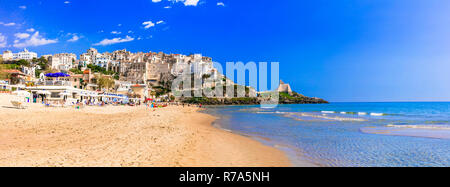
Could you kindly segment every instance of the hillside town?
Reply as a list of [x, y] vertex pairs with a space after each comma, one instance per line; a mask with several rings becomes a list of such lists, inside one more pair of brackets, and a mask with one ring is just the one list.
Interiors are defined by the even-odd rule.
[[[169, 82], [179, 75], [186, 73], [202, 77], [203, 76], [214, 77], [222, 80], [229, 81], [213, 67], [212, 58], [203, 56], [199, 54], [184, 55], [180, 54], [170, 54], [151, 52], [145, 53], [141, 52], [133, 53], [124, 49], [111, 52], [100, 53], [95, 48], [91, 48], [77, 58], [76, 54], [70, 53], [64, 53], [48, 55], [43, 55], [38, 58], [37, 53], [26, 50], [16, 53], [9, 51], [4, 51], [1, 57], [1, 65], [3, 77], [1, 77], [0, 88], [4, 91], [12, 91], [26, 87], [32, 90], [45, 90], [54, 94], [55, 98], [61, 98], [55, 93], [67, 92], [75, 94], [86, 93], [102, 94], [100, 93], [116, 94], [125, 97], [130, 97], [142, 100], [149, 98], [163, 100], [173, 100], [173, 96], [171, 95]], [[58, 72], [62, 76], [57, 76]]]
[[[0, 91], [6, 91], [29, 90], [33, 95], [33, 100], [42, 99], [68, 102], [73, 103], [85, 100], [103, 101], [112, 99], [116, 101], [127, 102], [139, 102], [149, 100], [167, 102], [181, 101], [179, 97], [175, 97], [171, 89], [172, 83], [176, 78], [182, 75], [196, 76], [201, 81], [198, 89], [206, 89], [213, 90], [217, 87], [223, 86], [223, 94], [220, 98], [214, 97], [207, 98], [203, 95], [199, 97], [183, 98], [183, 102], [197, 104], [201, 103], [210, 105], [225, 104], [260, 104], [261, 98], [256, 98], [258, 94], [255, 88], [238, 85], [214, 68], [212, 58], [196, 54], [187, 55], [179, 54], [168, 54], [161, 52], [141, 52], [133, 53], [124, 49], [111, 52], [100, 53], [97, 49], [91, 48], [77, 58], [77, 54], [65, 53], [38, 56], [37, 53], [26, 50], [16, 53], [7, 50], [1, 55], [0, 74]], [[278, 92], [283, 94], [281, 98], [284, 103], [321, 103], [326, 102], [318, 98], [309, 98], [293, 92], [290, 86], [281, 81]], [[245, 92], [245, 97], [237, 98], [237, 87], [242, 87]], [[225, 85], [230, 85], [235, 88], [232, 93], [226, 92]], [[207, 78], [213, 78], [213, 82], [204, 81]], [[193, 93], [196, 88], [189, 89]]]

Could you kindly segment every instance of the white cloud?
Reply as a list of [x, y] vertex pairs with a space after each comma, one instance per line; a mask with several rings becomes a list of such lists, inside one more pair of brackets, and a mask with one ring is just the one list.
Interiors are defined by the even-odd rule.
[[119, 27], [123, 26], [121, 25], [123, 24], [118, 24]]
[[5, 36], [1, 33], [0, 34], [0, 48], [3, 48], [7, 46], [7, 37]]
[[218, 2], [217, 5], [218, 6], [224, 6], [226, 5], [222, 2]]
[[117, 34], [117, 35], [122, 33], [118, 31], [112, 31], [111, 34]]
[[65, 1], [64, 4], [70, 4], [70, 1]]
[[111, 45], [119, 43], [130, 42], [134, 40], [135, 39], [129, 36], [126, 36], [126, 38], [120, 38], [106, 39], [103, 40], [98, 43], [94, 44], [94, 46], [101, 46], [99, 45], [104, 46]]
[[13, 26], [17, 24], [13, 22], [9, 23], [6, 23], [0, 22], [0, 25], [7, 26]]
[[146, 26], [143, 28], [148, 29], [155, 26], [155, 24], [151, 21], [148, 21], [144, 22], [141, 24]]
[[36, 30], [34, 28], [30, 28], [30, 29], [25, 30], [28, 32], [34, 32]]
[[59, 41], [55, 39], [49, 39], [43, 38], [43, 37], [39, 35], [39, 32], [35, 32], [29, 39], [25, 40], [20, 42], [21, 41], [16, 41], [14, 45], [13, 46], [17, 48], [21, 48], [31, 46], [38, 46], [45, 45], [49, 44], [56, 43]]
[[197, 5], [199, 1], [200, 0], [185, 0], [184, 5], [187, 6], [197, 6]]
[[168, 9], [173, 8], [170, 6], [166, 6], [163, 8]]
[[19, 8], [24, 10], [28, 7], [25, 6], [19, 6]]
[[156, 22], [156, 24], [161, 24], [165, 22], [161, 20], [161, 21]]
[[[199, 4], [199, 0], [168, 0], [169, 2], [176, 3], [182, 3], [186, 6], [197, 6]], [[152, 0], [153, 3], [158, 3], [162, 1], [163, 0]], [[169, 6], [165, 6], [167, 7], [163, 7], [166, 8], [172, 8]]]
[[72, 38], [66, 41], [71, 42], [75, 42], [84, 37], [82, 36], [78, 36], [78, 34], [69, 34], [72, 35]]
[[19, 39], [25, 39], [31, 36], [29, 35], [31, 34], [25, 33], [17, 33], [13, 35], [15, 36], [15, 37]]

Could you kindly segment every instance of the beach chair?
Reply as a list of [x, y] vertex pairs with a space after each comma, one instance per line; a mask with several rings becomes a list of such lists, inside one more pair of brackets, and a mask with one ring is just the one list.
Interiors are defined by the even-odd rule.
[[21, 102], [17, 101], [11, 101], [11, 104], [15, 107], [19, 109], [25, 109], [25, 108], [22, 104]]

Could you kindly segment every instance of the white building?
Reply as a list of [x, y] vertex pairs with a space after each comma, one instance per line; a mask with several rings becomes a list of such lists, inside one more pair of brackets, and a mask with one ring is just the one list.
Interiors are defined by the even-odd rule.
[[91, 60], [90, 59], [91, 63], [95, 63], [96, 61], [97, 56], [98, 52], [95, 48], [91, 48], [86, 51], [88, 52], [84, 54], [90, 55], [88, 56], [92, 59]]
[[3, 52], [3, 60], [22, 60], [20, 59], [27, 60], [32, 60], [33, 58], [37, 58], [37, 53], [34, 52], [30, 52], [26, 49], [24, 49], [24, 51], [17, 53], [12, 53], [11, 51], [7, 50]]
[[187, 56], [183, 55], [174, 55], [176, 60], [176, 61], [171, 71], [172, 75], [178, 76], [184, 74], [190, 74], [194, 73], [199, 76], [202, 76], [206, 74], [210, 74], [213, 73], [213, 64], [210, 58], [203, 57], [201, 54], [195, 54]]
[[20, 59], [27, 60], [32, 60], [33, 58], [37, 58], [37, 53], [33, 52], [30, 52], [26, 49], [24, 49], [24, 51], [18, 53], [14, 53], [11, 55], [13, 55], [12, 59], [15, 60], [22, 60]]
[[23, 73], [32, 77], [35, 77], [36, 76], [35, 71], [36, 71], [36, 67], [30, 67], [22, 66], [22, 69], [21, 70]]
[[116, 86], [117, 90], [116, 89], [117, 93], [122, 94], [126, 94], [130, 92], [132, 92], [131, 88], [133, 84], [131, 82], [123, 81], [115, 81]]
[[3, 60], [6, 60], [4, 61], [8, 60], [12, 60], [13, 58], [13, 53], [11, 51], [7, 50], [3, 52], [3, 57], [2, 55]]
[[73, 64], [77, 59], [76, 55], [71, 53], [63, 53], [59, 54], [56, 54], [49, 58], [49, 62], [51, 66], [52, 69], [67, 71], [69, 71], [72, 67], [73, 69]]
[[94, 64], [101, 67], [106, 68], [108, 68], [108, 66], [111, 61], [110, 56], [101, 54], [97, 53], [99, 54], [96, 54], [95, 62]]
[[91, 57], [90, 55], [86, 54], [81, 54], [80, 56], [79, 65], [83, 67], [85, 67], [89, 64], [92, 64]]

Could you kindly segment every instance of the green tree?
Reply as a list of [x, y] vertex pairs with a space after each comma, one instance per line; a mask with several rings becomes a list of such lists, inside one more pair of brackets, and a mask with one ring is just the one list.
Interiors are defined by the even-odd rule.
[[16, 62], [18, 63], [16, 64], [29, 67], [30, 65], [31, 64], [27, 61], [23, 59], [20, 60]]
[[88, 64], [87, 67], [91, 69], [93, 72], [97, 72], [107, 75], [112, 75], [115, 73], [112, 71], [107, 71], [107, 69], [93, 64]]
[[97, 81], [97, 85], [98, 85], [100, 89], [107, 88], [105, 89], [109, 90], [115, 86], [115, 80], [108, 76], [98, 76], [96, 77]]
[[83, 74], [83, 70], [82, 72], [81, 70], [77, 68], [73, 68], [69, 70], [71, 72], [77, 74]]
[[34, 57], [31, 61], [32, 62], [35, 64], [36, 64], [40, 61], [38, 59]]
[[37, 59], [37, 65], [38, 65], [40, 66], [43, 71], [44, 69], [44, 71], [49, 69], [49, 64], [47, 59], [43, 57], [39, 57], [41, 58]]
[[121, 79], [120, 78], [120, 77], [119, 73], [115, 73], [114, 75], [114, 79], [117, 80]]
[[40, 70], [36, 69], [35, 72], [35, 74], [36, 78], [40, 78], [40, 74], [42, 73], [42, 70]]
[[0, 66], [0, 80], [7, 79], [9, 78], [9, 74], [3, 71], [6, 69], [4, 66]]

